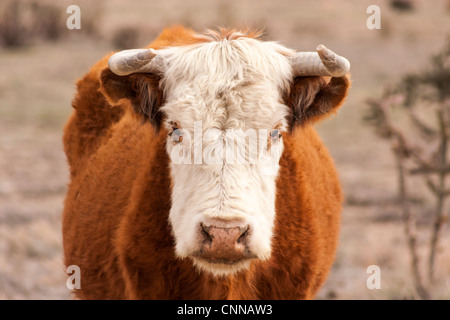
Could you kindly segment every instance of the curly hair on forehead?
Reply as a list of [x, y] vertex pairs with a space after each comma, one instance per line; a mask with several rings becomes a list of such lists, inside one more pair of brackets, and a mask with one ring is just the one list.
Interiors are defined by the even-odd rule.
[[226, 40], [235, 40], [241, 38], [249, 38], [258, 39], [262, 37], [263, 33], [263, 29], [256, 30], [252, 30], [249, 28], [245, 28], [241, 30], [235, 28], [231, 28], [219, 27], [217, 30], [207, 29], [205, 33], [201, 34], [195, 34], [195, 38], [208, 42]]

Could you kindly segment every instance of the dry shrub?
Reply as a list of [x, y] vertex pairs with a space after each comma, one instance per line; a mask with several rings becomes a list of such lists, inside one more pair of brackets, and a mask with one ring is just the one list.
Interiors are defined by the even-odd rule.
[[[398, 178], [398, 195], [402, 210], [402, 218], [411, 260], [411, 269], [416, 291], [420, 298], [429, 299], [432, 286], [438, 282], [435, 276], [435, 265], [441, 244], [440, 240], [444, 225], [448, 218], [448, 209], [446, 200], [450, 200], [450, 188], [447, 182], [450, 175], [450, 108], [450, 39], [442, 51], [431, 59], [431, 67], [418, 73], [405, 75], [401, 82], [392, 87], [386, 89], [381, 98], [372, 98], [367, 101], [370, 107], [370, 113], [366, 119], [374, 127], [376, 134], [390, 143], [396, 162]], [[411, 188], [411, 182], [416, 182], [418, 176], [422, 179], [432, 197], [429, 201], [433, 209], [427, 211], [411, 202], [412, 189], [418, 188]], [[417, 215], [430, 214], [428, 228], [430, 236], [428, 257], [424, 257], [419, 252], [417, 242], [418, 236]], [[427, 284], [420, 271], [424, 259], [427, 259]]]
[[88, 2], [80, 4], [81, 14], [81, 29], [83, 34], [87, 36], [96, 37], [100, 37], [100, 27], [102, 18], [103, 6], [103, 1], [88, 1]]
[[55, 41], [61, 38], [62, 35], [68, 30], [65, 23], [66, 17], [64, 8], [54, 4], [42, 4], [34, 0], [31, 5], [33, 12], [33, 19], [35, 28], [34, 30], [37, 36], [45, 40]]
[[[54, 3], [35, 0], [7, 0], [0, 5], [0, 45], [7, 47], [21, 47], [35, 43], [40, 40], [49, 41], [56, 41], [69, 34], [69, 31], [66, 26], [67, 13], [65, 4]], [[101, 2], [95, 2], [93, 3], [85, 3], [86, 10], [81, 9], [81, 33], [86, 36], [99, 36], [99, 25], [101, 18]], [[85, 7], [82, 2], [81, 6]]]
[[3, 46], [8, 47], [20, 47], [26, 45], [30, 41], [31, 37], [31, 29], [26, 20], [23, 14], [25, 5], [22, 1], [16, 0], [18, 1], [7, 1], [4, 5], [1, 12], [0, 17], [0, 41]]
[[390, 6], [395, 10], [401, 12], [408, 12], [413, 11], [415, 6], [415, 2], [412, 0], [391, 0], [390, 2]]

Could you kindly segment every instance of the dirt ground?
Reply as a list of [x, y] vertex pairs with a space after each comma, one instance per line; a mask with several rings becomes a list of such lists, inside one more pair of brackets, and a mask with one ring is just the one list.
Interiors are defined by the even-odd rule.
[[[388, 5], [389, 1], [296, 1], [292, 0], [212, 1], [190, 1], [172, 0], [156, 1], [130, 0], [125, 2], [117, 0], [96, 2], [95, 7], [87, 1], [58, 1], [63, 17], [68, 17], [65, 10], [69, 4], [79, 4], [82, 12], [81, 30], [65, 31], [58, 41], [35, 40], [28, 46], [12, 49], [0, 47], [0, 299], [71, 299], [70, 293], [66, 286], [66, 276], [62, 261], [61, 214], [69, 176], [61, 139], [63, 126], [71, 111], [70, 103], [75, 91], [75, 80], [80, 77], [101, 57], [115, 48], [114, 36], [123, 28], [135, 28], [135, 46], [144, 46], [154, 38], [163, 27], [178, 24], [190, 26], [199, 31], [219, 25], [265, 27], [267, 38], [302, 51], [312, 51], [321, 42], [351, 60], [353, 84], [347, 103], [336, 116], [318, 125], [318, 130], [334, 158], [347, 199], [343, 212], [339, 250], [328, 280], [318, 295], [318, 299], [413, 299], [418, 297], [412, 284], [409, 257], [399, 210], [395, 203], [396, 191], [396, 173], [389, 145], [379, 140], [362, 120], [367, 111], [366, 98], [379, 96], [385, 86], [398, 81], [403, 74], [416, 71], [427, 66], [428, 57], [439, 50], [450, 35], [450, 9], [447, 1], [417, 1], [414, 11], [405, 13], [392, 10]], [[450, 227], [448, 222], [443, 229], [436, 265], [436, 276], [439, 280], [432, 288], [432, 298], [450, 300]], [[425, 213], [419, 212], [419, 253], [425, 257], [429, 240], [429, 221]], [[381, 30], [370, 30], [366, 27], [367, 7], [375, 3], [381, 7]], [[381, 289], [368, 290], [366, 268], [377, 264], [381, 270]], [[95, 22], [93, 28], [83, 28], [83, 22]], [[411, 188], [423, 190], [418, 180]]]

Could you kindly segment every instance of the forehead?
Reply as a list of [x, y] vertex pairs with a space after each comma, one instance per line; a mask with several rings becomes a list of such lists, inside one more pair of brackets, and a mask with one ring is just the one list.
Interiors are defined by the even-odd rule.
[[286, 106], [282, 105], [281, 96], [288, 87], [292, 78], [291, 69], [286, 55], [291, 51], [275, 43], [265, 42], [248, 38], [239, 38], [232, 40], [224, 39], [183, 47], [176, 47], [163, 50], [162, 55], [164, 66], [162, 86], [166, 96], [166, 103], [162, 110], [170, 120], [184, 122], [205, 121], [214, 126], [228, 127], [271, 126], [273, 121], [279, 121], [284, 115]]

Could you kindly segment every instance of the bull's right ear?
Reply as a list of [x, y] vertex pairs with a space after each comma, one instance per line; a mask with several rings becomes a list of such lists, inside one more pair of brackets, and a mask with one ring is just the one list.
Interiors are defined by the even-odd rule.
[[289, 93], [285, 99], [287, 105], [291, 108], [290, 123], [291, 130], [298, 126], [303, 126], [314, 123], [336, 112], [338, 108], [342, 105], [348, 93], [350, 86], [349, 74], [342, 77], [334, 77], [328, 82], [324, 77], [318, 76], [313, 76], [309, 77], [305, 76], [295, 78]]
[[134, 111], [144, 119], [149, 121], [158, 132], [161, 125], [162, 115], [159, 109], [163, 103], [164, 97], [163, 93], [159, 86], [160, 78], [158, 75], [147, 73], [137, 73], [125, 76], [119, 76], [115, 74], [108, 68], [102, 71], [100, 76], [101, 86], [100, 91], [111, 105], [116, 105], [120, 104], [122, 99], [126, 99], [130, 101]]

